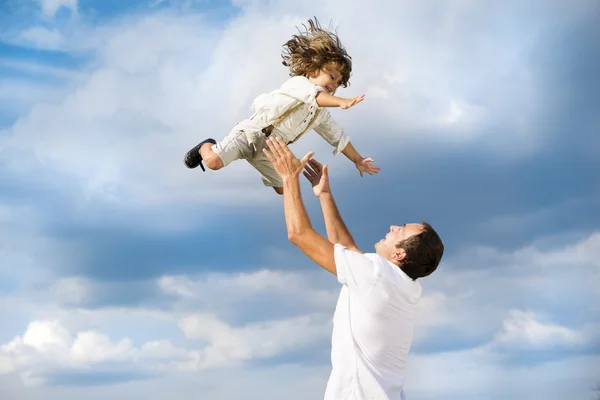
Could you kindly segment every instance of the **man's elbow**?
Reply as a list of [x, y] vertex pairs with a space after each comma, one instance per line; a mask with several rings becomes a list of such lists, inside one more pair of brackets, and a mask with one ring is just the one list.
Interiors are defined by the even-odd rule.
[[300, 234], [297, 232], [288, 232], [288, 240], [294, 244], [296, 244], [297, 245], [300, 240]]
[[288, 234], [288, 240], [293, 243], [293, 244], [298, 245], [305, 239], [309, 231], [310, 230], [297, 230], [293, 231], [289, 231]]

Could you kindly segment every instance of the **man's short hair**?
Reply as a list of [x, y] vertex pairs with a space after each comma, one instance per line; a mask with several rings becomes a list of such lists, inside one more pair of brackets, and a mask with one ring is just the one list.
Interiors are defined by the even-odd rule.
[[406, 256], [400, 263], [400, 268], [413, 280], [430, 275], [436, 270], [441, 260], [444, 250], [444, 246], [439, 236], [429, 223], [422, 221], [424, 228], [421, 232], [397, 243], [395, 248], [402, 249], [406, 252]]

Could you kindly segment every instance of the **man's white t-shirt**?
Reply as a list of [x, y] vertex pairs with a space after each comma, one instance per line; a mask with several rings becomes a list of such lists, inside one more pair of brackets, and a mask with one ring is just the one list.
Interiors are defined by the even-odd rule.
[[340, 293], [333, 320], [332, 349], [331, 357], [332, 369], [325, 393], [325, 400], [351, 400], [403, 399], [404, 371], [412, 340], [415, 321], [422, 289], [420, 284], [410, 278], [397, 266], [375, 253], [363, 254], [347, 250], [344, 246], [336, 243], [334, 253], [338, 280], [343, 286]]

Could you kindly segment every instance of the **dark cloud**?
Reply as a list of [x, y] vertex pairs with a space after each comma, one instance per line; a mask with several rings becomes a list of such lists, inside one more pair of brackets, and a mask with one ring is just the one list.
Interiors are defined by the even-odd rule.
[[[367, 242], [378, 239], [369, 237], [393, 223], [428, 220], [437, 228], [447, 245], [448, 253], [468, 243], [489, 244], [501, 249], [513, 249], [530, 242], [535, 238], [560, 232], [580, 231], [589, 232], [597, 228], [600, 220], [600, 79], [600, 6], [591, 14], [580, 20], [562, 20], [556, 25], [546, 24], [527, 58], [529, 72], [532, 77], [529, 90], [535, 91], [537, 103], [523, 116], [528, 122], [527, 134], [540, 144], [528, 155], [522, 156], [520, 146], [527, 142], [515, 141], [512, 158], [510, 140], [514, 139], [513, 125], [497, 116], [476, 139], [466, 145], [456, 146], [435, 142], [433, 137], [443, 138], [444, 132], [431, 136], [431, 132], [398, 133], [399, 141], [383, 149], [385, 157], [377, 157], [382, 170], [379, 176], [359, 180], [355, 177], [333, 182], [348, 221]], [[493, 154], [488, 146], [507, 136], [506, 154]], [[361, 137], [356, 140], [361, 148], [374, 149], [377, 144]], [[494, 226], [488, 222], [516, 218], [512, 225]]]
[[140, 380], [155, 378], [156, 375], [140, 372], [132, 372], [128, 370], [112, 370], [105, 365], [101, 368], [93, 368], [90, 370], [79, 369], [65, 370], [56, 370], [46, 376], [48, 386], [102, 386]]
[[267, 368], [275, 366], [279, 366], [289, 364], [304, 366], [325, 366], [331, 364], [331, 346], [329, 341], [321, 341], [312, 346], [303, 346], [298, 349], [292, 349], [279, 353], [275, 356], [263, 359], [254, 359], [249, 362], [247, 366], [254, 368]]
[[165, 273], [174, 274], [185, 272], [192, 273], [209, 270], [223, 272], [253, 269], [260, 265], [262, 256], [260, 250], [266, 243], [275, 242], [284, 232], [281, 220], [272, 215], [247, 215], [234, 211], [227, 215], [222, 214], [223, 210], [219, 210], [220, 218], [216, 218], [210, 223], [189, 231], [173, 233], [146, 232], [135, 226], [127, 227], [81, 227], [76, 224], [62, 227], [54, 231], [54, 235], [64, 241], [75, 243], [82, 253], [82, 264], [67, 266], [63, 274], [82, 274], [92, 278], [116, 280], [137, 280], [143, 277], [156, 277]]
[[[567, 21], [557, 18], [557, 23], [548, 27], [535, 50], [531, 54], [530, 60], [536, 87], [540, 92], [540, 106], [539, 124], [547, 143], [545, 155], [549, 161], [556, 156], [563, 156], [558, 161], [585, 159], [598, 159], [600, 144], [598, 137], [600, 130], [600, 41], [600, 5], [596, 5], [590, 12], [579, 20]], [[572, 175], [571, 179], [584, 179], [585, 176]], [[594, 182], [598, 181], [598, 169], [596, 169]]]
[[89, 60], [89, 54], [78, 53], [55, 50], [39, 49], [21, 46], [4, 42], [0, 42], [0, 56], [5, 56], [15, 60], [33, 62], [38, 62], [43, 59], [44, 64], [48, 66], [52, 66], [74, 68], [84, 68]]
[[600, 355], [600, 347], [592, 348], [588, 347], [584, 349], [575, 349], [561, 348], [554, 346], [542, 349], [535, 349], [531, 345], [517, 350], [513, 346], [503, 351], [498, 351], [502, 356], [500, 360], [501, 364], [508, 367], [521, 366], [527, 366], [531, 367], [545, 363], [555, 362], [578, 356], [585, 356]]
[[459, 327], [450, 326], [444, 329], [441, 329], [423, 338], [416, 336], [411, 349], [411, 354], [420, 355], [466, 350], [481, 346], [489, 343], [493, 332], [490, 332], [476, 336], [469, 334], [465, 334], [464, 330]]
[[[409, 150], [400, 151], [394, 160], [382, 160], [382, 173], [356, 183], [346, 180], [333, 182], [339, 205], [348, 225], [365, 246], [382, 238], [390, 225], [427, 220], [437, 229], [447, 246], [447, 254], [451, 255], [460, 247], [470, 244], [488, 244], [500, 249], [514, 249], [530, 242], [536, 237], [573, 230], [592, 231], [600, 219], [600, 192], [590, 184], [600, 168], [600, 162], [593, 160], [564, 160], [564, 156], [551, 159], [531, 159], [512, 165], [500, 164], [475, 153], [464, 151], [446, 151], [407, 144], [411, 152], [418, 154], [419, 162], [415, 164], [401, 161]], [[510, 230], [499, 230], [489, 225], [492, 219], [519, 216], [523, 218]], [[557, 208], [557, 212], [539, 220], [532, 221], [526, 216], [534, 214], [541, 208]], [[580, 199], [577, 207], [560, 208], [565, 202]]]

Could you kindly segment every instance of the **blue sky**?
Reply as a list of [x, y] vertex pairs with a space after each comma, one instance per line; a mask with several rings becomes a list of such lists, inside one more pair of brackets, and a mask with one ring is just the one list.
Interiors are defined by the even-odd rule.
[[[223, 138], [234, 124], [248, 115], [253, 97], [278, 87], [288, 76], [280, 61], [280, 48], [298, 25], [314, 15], [335, 25], [355, 64], [350, 84], [340, 95], [367, 94], [364, 102], [349, 111], [331, 111], [362, 155], [374, 157], [382, 170], [378, 176], [360, 178], [355, 168], [315, 134], [308, 134], [292, 148], [298, 156], [314, 150], [319, 161], [329, 164], [333, 189], [343, 216], [361, 248], [369, 252], [392, 224], [426, 220], [438, 230], [446, 245], [444, 260], [434, 275], [423, 280], [422, 308], [407, 372], [408, 399], [591, 399], [591, 389], [600, 379], [600, 263], [600, 136], [600, 10], [596, 1], [420, 2], [329, 0], [309, 5], [284, 1], [157, 1], [5, 0], [0, 3], [0, 359], [0, 397], [14, 399], [142, 398], [161, 399], [166, 391], [176, 398], [237, 399], [256, 392], [265, 399], [321, 397], [328, 377], [331, 321], [339, 289], [336, 280], [313, 264], [287, 241], [281, 201], [246, 163], [237, 162], [220, 172], [189, 171], [180, 160], [190, 146], [207, 137]], [[307, 183], [302, 190], [314, 227], [324, 232], [317, 203]]]

